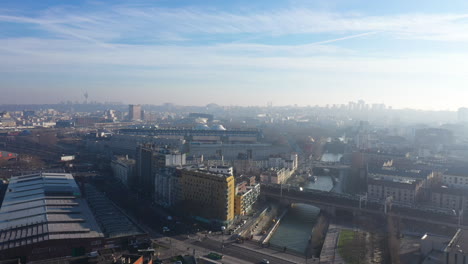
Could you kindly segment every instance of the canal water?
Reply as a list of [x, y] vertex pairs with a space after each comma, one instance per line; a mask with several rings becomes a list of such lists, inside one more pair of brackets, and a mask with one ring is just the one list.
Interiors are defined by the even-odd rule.
[[[314, 206], [303, 204], [293, 204], [281, 221], [279, 227], [273, 235], [269, 242], [273, 245], [281, 247], [286, 247], [299, 253], [305, 254], [309, 243], [310, 236], [318, 218], [320, 211], [320, 209]], [[333, 188], [333, 183], [330, 176], [317, 176], [317, 180], [308, 184], [305, 188], [327, 191], [331, 191]]]
[[326, 191], [330, 191], [334, 188], [332, 178], [329, 176], [316, 176], [316, 178], [315, 182], [310, 182], [304, 187], [307, 189], [312, 189]]
[[[293, 204], [281, 221], [278, 228], [271, 238], [269, 242], [273, 245], [282, 247], [286, 247], [291, 250], [301, 253], [305, 255], [309, 242], [310, 236], [320, 213], [320, 209], [314, 206], [303, 204]], [[331, 176], [317, 176], [315, 182], [311, 182], [304, 188], [326, 191], [336, 191], [340, 192], [340, 188], [336, 188], [336, 185], [334, 189], [333, 181]], [[342, 156], [341, 154], [335, 154], [327, 153], [322, 156], [322, 161], [329, 162], [339, 162]]]
[[316, 207], [304, 204], [292, 204], [287, 213], [283, 218], [277, 230], [270, 240], [270, 244], [282, 247], [287, 247], [288, 250], [292, 250], [300, 253], [305, 254], [313, 228], [316, 223], [320, 210]]

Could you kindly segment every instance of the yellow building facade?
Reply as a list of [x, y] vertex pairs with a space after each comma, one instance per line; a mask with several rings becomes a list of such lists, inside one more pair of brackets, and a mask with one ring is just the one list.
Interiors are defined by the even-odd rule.
[[242, 194], [238, 195], [235, 196], [235, 215], [243, 215], [243, 211], [244, 207], [243, 206], [243, 202], [244, 198]]
[[200, 170], [182, 169], [180, 181], [182, 187], [181, 194], [181, 198], [182, 202], [185, 206], [185, 210], [192, 215], [195, 216], [201, 217], [208, 220], [216, 220], [224, 222], [229, 222], [234, 219], [235, 193], [235, 183], [234, 176], [220, 174], [209, 172], [205, 170]]

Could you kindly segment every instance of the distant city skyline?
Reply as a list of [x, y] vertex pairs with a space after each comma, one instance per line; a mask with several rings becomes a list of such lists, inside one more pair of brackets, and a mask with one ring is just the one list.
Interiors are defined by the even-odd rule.
[[[294, 104], [284, 105], [275, 105], [270, 102], [266, 102], [265, 104], [249, 105], [239, 105], [233, 104], [227, 105], [219, 104], [215, 102], [197, 105], [191, 104], [189, 105], [170, 102], [165, 102], [157, 104], [146, 104], [136, 103], [130, 104], [122, 102], [96, 101], [91, 100], [89, 101], [84, 100], [80, 101], [67, 100], [67, 101], [48, 103], [18, 103], [20, 104], [12, 103], [0, 104], [0, 111], [2, 106], [38, 106], [69, 105], [67, 104], [84, 106], [85, 105], [117, 105], [126, 109], [133, 106], [163, 106], [170, 105], [184, 107], [208, 107], [211, 105], [216, 105], [220, 107], [260, 107], [258, 108], [267, 107], [286, 107], [313, 108], [317, 107], [321, 108], [338, 109], [349, 109], [351, 108], [355, 110], [403, 110], [407, 109], [411, 110], [434, 111], [444, 111], [457, 112], [461, 109], [467, 109], [463, 107], [453, 110], [429, 110], [410, 108], [396, 108], [390, 105], [387, 105], [383, 103], [368, 102], [361, 100], [356, 100], [341, 104], [327, 104], [305, 105]], [[363, 101], [364, 105], [358, 107], [359, 101]]]
[[168, 102], [180, 105], [203, 105], [214, 103], [222, 105], [261, 106], [271, 102], [276, 106], [296, 104], [302, 106], [345, 104], [360, 98], [370, 103], [382, 103], [398, 108], [433, 110], [455, 110], [467, 106], [468, 90], [468, 2], [451, 0], [450, 5], [435, 1], [407, 1], [375, 2], [359, 0], [273, 1], [234, 1], [229, 3], [208, 1], [80, 1], [66, 2], [54, 0], [35, 1], [31, 0], [21, 1], [5, 0], [0, 9], [0, 104], [57, 103], [61, 101], [83, 101], [85, 91], [89, 93], [89, 101], [113, 101], [128, 104], [161, 104]]
[[[161, 106], [169, 104], [177, 106], [190, 107], [190, 106], [199, 107], [207, 106], [213, 104], [223, 107], [271, 107], [312, 107], [331, 108], [335, 107], [339, 108], [343, 106], [348, 107], [351, 102], [357, 103], [360, 100], [353, 100], [342, 103], [332, 103], [312, 104], [304, 105], [292, 103], [293, 104], [288, 104], [276, 105], [270, 101], [256, 104], [237, 104], [233, 103], [229, 104], [224, 104], [217, 102], [211, 102], [195, 104], [194, 103], [184, 104], [173, 102], [149, 103], [144, 103], [136, 102], [128, 103], [120, 101], [106, 101], [90, 100], [86, 101], [82, 99], [75, 100], [69, 100], [57, 102], [46, 102], [42, 103], [34, 102], [20, 102], [18, 103], [14, 102], [0, 103], [0, 105], [50, 105], [73, 104], [85, 105], [86, 104], [93, 105], [97, 104], [110, 105], [121, 105], [126, 108], [130, 105], [139, 105], [143, 106], [148, 105], [157, 106]], [[371, 102], [365, 101], [365, 103], [370, 111], [374, 105], [383, 105], [385, 110], [401, 110], [406, 109], [428, 111], [447, 111], [456, 112], [467, 107], [461, 107], [450, 109], [426, 109], [410, 107], [394, 107], [381, 102]]]

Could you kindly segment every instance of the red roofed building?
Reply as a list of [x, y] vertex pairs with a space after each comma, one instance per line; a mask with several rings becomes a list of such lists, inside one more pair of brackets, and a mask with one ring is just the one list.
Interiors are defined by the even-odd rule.
[[0, 149], [0, 161], [3, 160], [16, 160], [18, 158], [18, 154], [10, 152], [5, 151], [1, 151]]

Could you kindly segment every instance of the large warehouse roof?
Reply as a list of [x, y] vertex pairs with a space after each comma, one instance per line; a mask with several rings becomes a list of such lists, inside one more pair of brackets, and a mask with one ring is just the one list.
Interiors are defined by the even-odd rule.
[[85, 190], [86, 196], [92, 210], [103, 231], [107, 237], [112, 238], [140, 235], [145, 233], [141, 230], [119, 209], [102, 193], [97, 190], [93, 185], [85, 184]]
[[0, 212], [0, 250], [16, 247], [48, 240], [59, 239], [68, 239], [91, 238], [103, 237], [103, 234], [98, 225], [85, 200], [81, 197], [81, 193], [74, 179], [71, 174], [51, 173], [39, 173], [28, 175], [12, 177], [9, 183]]

